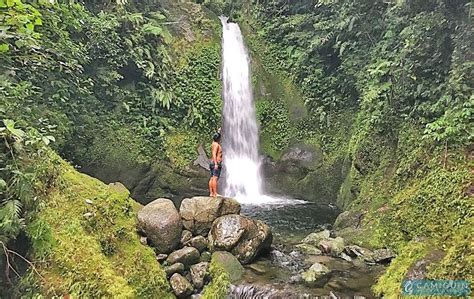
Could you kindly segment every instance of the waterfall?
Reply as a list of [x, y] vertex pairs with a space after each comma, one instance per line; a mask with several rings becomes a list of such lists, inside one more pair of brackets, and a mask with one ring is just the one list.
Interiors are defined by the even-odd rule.
[[263, 181], [260, 169], [262, 162], [259, 153], [259, 137], [251, 83], [250, 60], [249, 55], [245, 46], [242, 34], [238, 24], [227, 22], [228, 18], [220, 17], [223, 26], [222, 57], [223, 96], [224, 100], [223, 115], [223, 137], [222, 141], [224, 172], [223, 178], [224, 182], [224, 195], [235, 198], [241, 203], [254, 205], [277, 204], [302, 204], [306, 201], [284, 198], [277, 198], [263, 194]]
[[225, 173], [224, 180], [224, 195], [237, 198], [242, 201], [246, 198], [254, 200], [262, 196], [262, 180], [260, 172], [261, 160], [259, 154], [259, 139], [251, 85], [250, 59], [238, 24], [227, 22], [227, 18], [221, 17], [223, 28], [223, 40], [222, 44], [223, 52], [223, 95], [224, 99], [223, 118], [223, 149]]

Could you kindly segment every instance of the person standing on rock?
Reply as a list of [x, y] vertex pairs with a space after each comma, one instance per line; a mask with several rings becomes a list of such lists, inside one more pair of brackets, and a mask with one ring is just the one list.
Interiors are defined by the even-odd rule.
[[211, 197], [217, 197], [218, 193], [217, 192], [217, 188], [218, 180], [220, 176], [222, 168], [222, 148], [220, 143], [221, 139], [221, 132], [220, 134], [221, 129], [219, 128], [217, 132], [213, 136], [213, 141], [211, 147], [211, 159], [209, 167], [210, 167], [210, 171], [211, 177], [209, 181], [209, 189]]

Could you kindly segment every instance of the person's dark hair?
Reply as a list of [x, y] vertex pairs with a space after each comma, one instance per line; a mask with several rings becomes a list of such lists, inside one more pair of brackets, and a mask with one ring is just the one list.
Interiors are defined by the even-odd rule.
[[220, 141], [221, 138], [221, 134], [219, 133], [215, 133], [213, 136], [213, 140], [217, 142]]

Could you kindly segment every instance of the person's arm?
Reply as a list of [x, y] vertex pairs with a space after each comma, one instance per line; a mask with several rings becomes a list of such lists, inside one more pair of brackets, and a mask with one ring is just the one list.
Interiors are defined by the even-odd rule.
[[217, 170], [218, 166], [217, 156], [218, 154], [218, 145], [214, 143], [213, 142], [212, 149], [212, 160], [214, 163], [214, 168], [216, 168]]

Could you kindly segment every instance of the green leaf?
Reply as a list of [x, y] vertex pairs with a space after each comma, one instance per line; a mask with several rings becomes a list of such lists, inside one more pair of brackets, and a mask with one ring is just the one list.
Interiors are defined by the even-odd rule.
[[1, 44], [0, 45], [0, 54], [5, 53], [9, 51], [9, 45], [5, 43]]
[[23, 130], [15, 128], [15, 121], [8, 119], [3, 120], [3, 121], [7, 130], [8, 131], [13, 135], [20, 138], [24, 136], [25, 134], [25, 132]]
[[0, 178], [0, 191], [5, 191], [7, 187], [7, 185], [6, 181]]
[[34, 31], [34, 24], [32, 23], [27, 23], [25, 26], [28, 31]]

